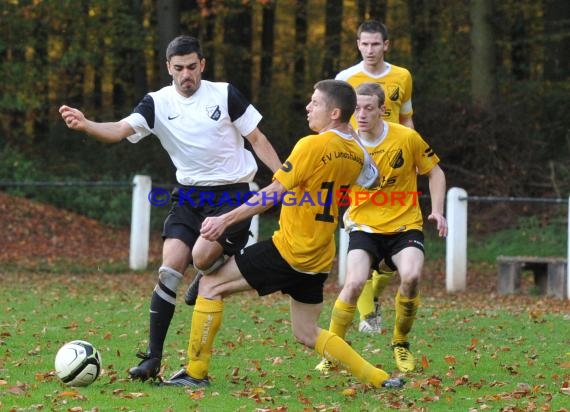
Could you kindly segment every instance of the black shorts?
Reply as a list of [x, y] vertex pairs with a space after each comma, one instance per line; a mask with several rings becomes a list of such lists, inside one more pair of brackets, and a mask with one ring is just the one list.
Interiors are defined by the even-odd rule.
[[[238, 183], [238, 184], [215, 186], [180, 186], [173, 189], [171, 199], [171, 209], [165, 220], [162, 234], [163, 238], [175, 238], [184, 241], [191, 249], [200, 235], [200, 228], [205, 218], [211, 216], [218, 216], [234, 209], [250, 197], [251, 192], [247, 183]], [[223, 235], [217, 240], [223, 248], [226, 255], [233, 255], [243, 248], [247, 244], [251, 219], [247, 219], [229, 227]]]
[[323, 302], [323, 287], [328, 275], [327, 273], [307, 274], [294, 270], [282, 257], [272, 241], [266, 240], [249, 246], [235, 256], [236, 263], [240, 271], [250, 286], [258, 292], [259, 296], [267, 295], [279, 291], [290, 296], [298, 302], [309, 304], [318, 304]]
[[418, 230], [410, 230], [405, 232], [393, 234], [385, 234], [369, 233], [361, 231], [354, 231], [349, 234], [349, 242], [348, 251], [355, 249], [366, 250], [372, 257], [372, 264], [371, 268], [377, 269], [380, 262], [384, 259], [386, 264], [393, 270], [397, 270], [391, 258], [391, 257], [407, 247], [415, 247], [424, 252], [424, 236], [422, 231]]

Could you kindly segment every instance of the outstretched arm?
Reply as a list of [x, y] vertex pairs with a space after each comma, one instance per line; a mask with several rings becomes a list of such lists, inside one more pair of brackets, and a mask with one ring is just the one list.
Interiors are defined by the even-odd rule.
[[244, 137], [250, 142], [255, 153], [259, 158], [273, 173], [279, 169], [282, 165], [282, 163], [279, 159], [273, 147], [265, 135], [257, 128], [256, 128], [248, 135]]
[[271, 184], [260, 190], [259, 192], [237, 208], [220, 216], [212, 217], [207, 217], [202, 224], [200, 234], [207, 240], [214, 241], [220, 237], [230, 225], [237, 223], [255, 215], [261, 213], [270, 208], [281, 199], [282, 194], [287, 190], [278, 180], [274, 180]]
[[113, 143], [118, 142], [131, 135], [135, 132], [129, 124], [124, 121], [99, 123], [92, 121], [86, 118], [80, 110], [63, 105], [59, 109], [59, 111], [68, 128], [85, 133], [100, 141], [107, 143]]
[[446, 219], [444, 215], [444, 203], [446, 187], [446, 181], [444, 172], [437, 164], [428, 174], [431, 202], [431, 213], [428, 217], [428, 220], [435, 222], [440, 237], [444, 237], [447, 236], [448, 227]]

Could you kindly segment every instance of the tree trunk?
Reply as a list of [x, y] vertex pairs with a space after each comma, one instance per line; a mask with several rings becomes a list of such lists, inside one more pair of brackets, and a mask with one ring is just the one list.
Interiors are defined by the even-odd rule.
[[275, 1], [270, 1], [269, 3], [263, 6], [262, 38], [261, 53], [260, 82], [263, 96], [267, 94], [271, 87], [272, 74], [273, 68], [274, 42], [275, 8], [276, 4]]
[[413, 67], [420, 67], [432, 59], [428, 51], [433, 41], [437, 27], [436, 23], [437, 19], [437, 14], [433, 4], [430, 0], [410, 0], [408, 3], [408, 10], [410, 22]]
[[207, 0], [200, 2], [200, 13], [203, 17], [203, 33], [200, 40], [206, 60], [206, 67], [203, 74], [204, 78], [214, 81], [216, 80], [216, 52], [215, 47], [216, 43], [215, 39], [216, 33], [216, 14], [214, 10], [213, 0]]
[[359, 20], [359, 24], [366, 20], [376, 20], [385, 23], [387, 15], [387, 0], [358, 0], [357, 3], [358, 14]]
[[178, 35], [180, 34], [180, 4], [179, 0], [157, 0], [156, 3], [158, 42], [158, 60], [161, 84], [157, 87], [162, 87], [169, 84], [171, 82], [171, 78], [167, 71], [166, 62], [166, 49], [170, 41]]
[[514, 22], [510, 34], [511, 50], [512, 74], [515, 80], [527, 80], [530, 76], [530, 57], [531, 55], [529, 51], [529, 37], [526, 25], [524, 13], [520, 8], [513, 9], [514, 18]]
[[307, 93], [305, 76], [306, 64], [306, 58], [305, 53], [306, 51], [308, 27], [307, 18], [307, 7], [306, 2], [302, 0], [297, 0], [295, 7], [295, 55], [293, 79], [294, 86], [293, 89], [293, 112], [297, 113], [303, 111], [306, 103], [305, 101], [305, 97]]
[[325, 53], [323, 61], [322, 77], [325, 79], [328, 78], [334, 78], [338, 69], [341, 46], [342, 18], [343, 12], [343, 4], [342, 0], [326, 0], [326, 6], [325, 29]]
[[555, 81], [561, 81], [568, 80], [570, 73], [570, 35], [570, 4], [567, 0], [546, 0], [544, 13], [545, 41], [544, 47], [545, 59], [544, 75], [546, 80]]
[[252, 96], [251, 84], [252, 54], [251, 50], [252, 44], [252, 12], [251, 3], [244, 4], [240, 2], [236, 2], [226, 15], [224, 21], [224, 43], [227, 47], [224, 54], [224, 68], [225, 80], [230, 82], [235, 86], [250, 100]]
[[492, 5], [492, 0], [472, 0], [470, 13], [472, 22], [471, 37], [472, 48], [471, 61], [471, 86], [473, 103], [481, 108], [489, 107], [493, 99], [493, 96], [496, 91], [496, 82], [495, 73], [496, 67], [494, 35], [493, 28], [490, 20], [493, 12]]
[[[145, 63], [146, 61], [143, 48], [136, 45], [133, 45], [129, 51], [130, 58], [126, 61], [132, 61], [133, 85], [132, 83], [133, 90], [133, 94], [135, 101], [143, 97], [147, 90], [147, 79], [145, 67]], [[142, 33], [143, 27], [143, 23], [142, 0], [132, 0], [132, 13]], [[120, 102], [119, 106], [123, 107], [123, 103], [128, 105], [128, 102]]]
[[370, 0], [369, 5], [369, 14], [368, 19], [377, 20], [384, 23], [386, 22], [387, 14], [387, 0]]

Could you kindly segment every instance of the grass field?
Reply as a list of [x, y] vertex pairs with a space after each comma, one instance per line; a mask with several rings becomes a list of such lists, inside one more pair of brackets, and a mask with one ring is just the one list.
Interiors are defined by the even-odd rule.
[[[441, 275], [430, 268], [419, 316], [411, 335], [412, 347], [418, 361], [418, 371], [407, 374], [407, 386], [401, 390], [377, 390], [360, 384], [342, 370], [325, 377], [312, 369], [320, 359], [315, 353], [294, 342], [290, 330], [287, 298], [278, 294], [260, 299], [249, 293], [227, 299], [222, 328], [218, 336], [210, 372], [212, 384], [207, 390], [193, 391], [128, 381], [126, 370], [135, 364], [134, 352], [146, 347], [148, 307], [148, 296], [155, 282], [155, 272], [110, 274], [92, 268], [81, 274], [32, 273], [9, 271], [0, 278], [1, 321], [0, 326], [0, 410], [15, 411], [51, 410], [56, 411], [378, 411], [393, 409], [420, 411], [567, 411], [570, 404], [570, 306], [567, 302], [533, 296], [496, 297], [483, 286], [478, 291], [466, 294], [448, 295], [441, 291]], [[85, 339], [96, 345], [102, 354], [104, 374], [90, 387], [75, 389], [64, 386], [54, 375], [53, 359], [60, 345], [72, 339]], [[183, 304], [178, 307], [166, 344], [164, 375], [169, 376], [185, 362], [187, 338], [192, 310]], [[362, 335], [351, 329], [347, 337], [366, 358], [390, 372], [397, 373], [389, 348], [390, 332], [374, 336]], [[328, 325], [330, 307], [338, 291], [332, 278], [328, 284], [325, 309], [321, 317], [321, 326]], [[385, 295], [384, 326], [390, 328], [393, 321], [392, 297], [395, 285]], [[478, 281], [483, 285], [488, 281], [484, 277]]]
[[[445, 293], [444, 240], [435, 238], [432, 226], [426, 226], [426, 263], [422, 283], [422, 304], [410, 337], [419, 370], [406, 375], [407, 385], [403, 390], [377, 390], [358, 383], [343, 370], [323, 377], [313, 369], [320, 359], [316, 353], [297, 344], [291, 336], [287, 298], [279, 294], [260, 299], [252, 293], [231, 297], [226, 301], [223, 326], [217, 338], [210, 373], [212, 384], [207, 390], [193, 391], [128, 381], [126, 370], [137, 362], [135, 352], [146, 348], [149, 297], [155, 282], [160, 256], [160, 236], [152, 236], [149, 269], [139, 274], [128, 270], [128, 231], [101, 226], [98, 222], [38, 203], [0, 195], [0, 225], [6, 229], [0, 243], [0, 411], [198, 411], [377, 411], [394, 410], [419, 411], [570, 411], [570, 302], [539, 296], [529, 273], [524, 274], [521, 296], [497, 296], [495, 259], [498, 254], [565, 256], [567, 242], [565, 221], [547, 225], [535, 218], [521, 220], [503, 231], [490, 219], [475, 219], [469, 230], [467, 292], [454, 294]], [[81, 338], [94, 344], [102, 353], [104, 372], [90, 387], [75, 389], [64, 386], [54, 375], [54, 356], [64, 342]], [[394, 281], [382, 297], [385, 334], [369, 336], [350, 330], [347, 338], [369, 361], [397, 375], [389, 346], [393, 317], [393, 298], [397, 285]], [[192, 309], [180, 304], [166, 341], [163, 376], [168, 377], [184, 364]], [[331, 306], [339, 291], [334, 273], [327, 283], [324, 308], [319, 325], [328, 326]], [[276, 226], [275, 215], [262, 222], [261, 237], [268, 237]], [[517, 214], [496, 213], [495, 223]], [[475, 236], [480, 226], [490, 237]]]

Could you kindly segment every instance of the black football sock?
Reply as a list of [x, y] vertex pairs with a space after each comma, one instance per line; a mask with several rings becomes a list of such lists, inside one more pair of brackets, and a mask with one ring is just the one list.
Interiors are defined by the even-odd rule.
[[169, 267], [161, 266], [159, 270], [159, 280], [154, 290], [151, 298], [150, 311], [149, 346], [148, 350], [151, 357], [156, 357], [161, 358], [162, 356], [165, 338], [175, 310], [176, 298], [176, 291], [182, 278], [182, 274]]

